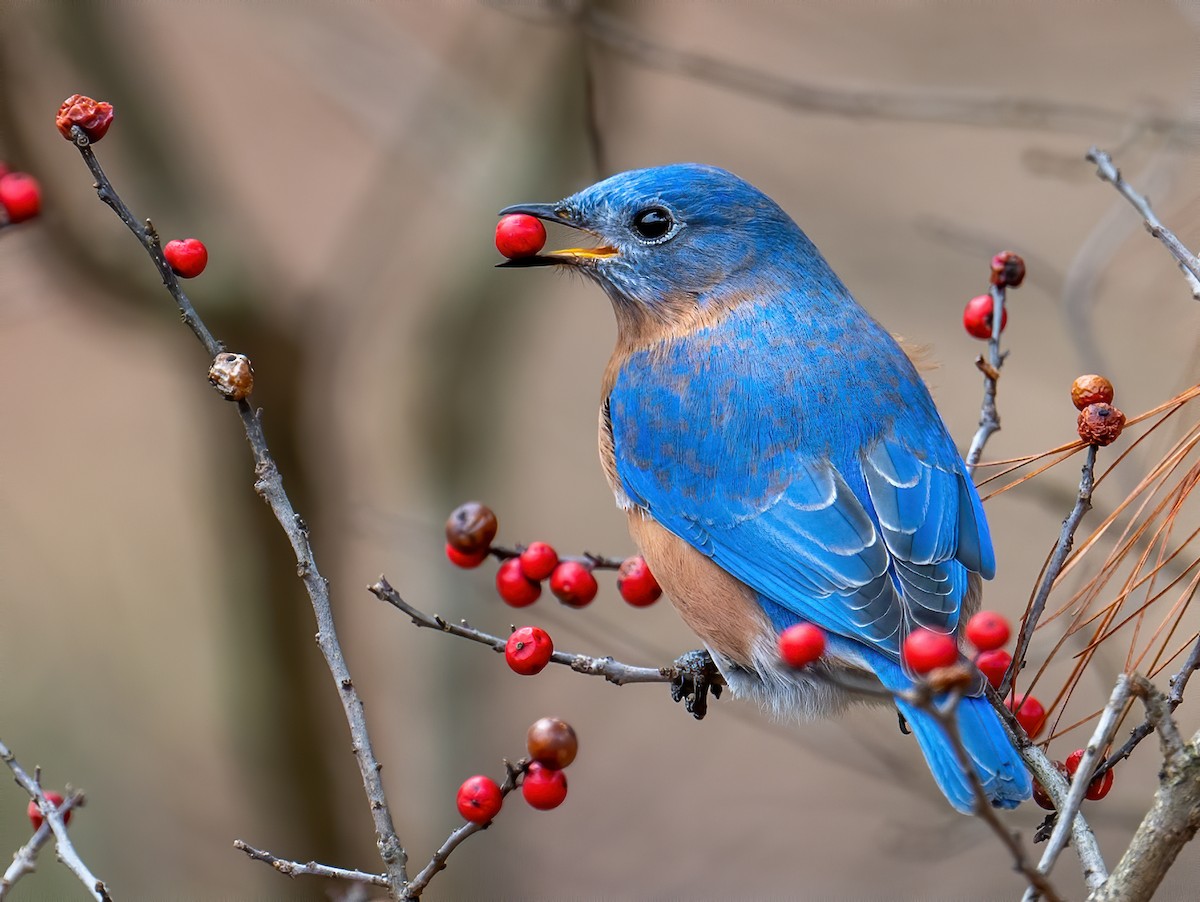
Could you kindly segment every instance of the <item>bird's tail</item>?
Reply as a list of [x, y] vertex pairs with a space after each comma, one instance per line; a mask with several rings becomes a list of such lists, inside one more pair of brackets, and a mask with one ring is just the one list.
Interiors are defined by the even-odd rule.
[[[1012, 744], [998, 714], [985, 697], [963, 697], [957, 706], [956, 714], [959, 736], [988, 797], [994, 807], [1010, 809], [1031, 796], [1030, 777], [1017, 751]], [[914, 734], [938, 785], [954, 808], [964, 813], [971, 813], [975, 797], [968, 777], [960, 767], [953, 747], [945, 731], [932, 715], [897, 698], [897, 706]], [[885, 687], [894, 692], [908, 689], [911, 684], [898, 665], [890, 661], [875, 670]]]

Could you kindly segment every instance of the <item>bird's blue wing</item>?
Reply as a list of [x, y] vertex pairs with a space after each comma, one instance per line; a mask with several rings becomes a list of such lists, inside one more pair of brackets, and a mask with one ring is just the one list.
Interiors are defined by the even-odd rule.
[[[608, 396], [617, 472], [623, 491], [656, 520], [785, 611], [897, 658], [902, 637], [915, 625], [953, 632], [972, 571], [990, 577], [995, 564], [980, 503], [924, 387], [905, 359], [882, 362], [892, 374], [887, 389], [861, 387], [864, 358], [843, 352], [813, 360], [813, 341], [788, 353], [795, 331], [778, 310], [769, 332], [760, 321], [733, 316], [682, 341], [630, 356]], [[891, 337], [867, 335], [890, 344]]]

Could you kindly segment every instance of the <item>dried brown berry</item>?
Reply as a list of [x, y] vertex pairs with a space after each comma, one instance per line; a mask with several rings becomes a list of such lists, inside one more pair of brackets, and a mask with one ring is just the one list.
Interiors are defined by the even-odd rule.
[[1026, 267], [1023, 258], [1011, 251], [1005, 251], [993, 256], [991, 264], [991, 283], [996, 286], [1016, 288], [1023, 282], [1026, 272]]
[[1106, 403], [1094, 403], [1084, 408], [1078, 415], [1077, 426], [1080, 438], [1087, 443], [1100, 446], [1109, 445], [1119, 437], [1125, 424], [1125, 416], [1122, 411]]
[[1082, 410], [1088, 406], [1095, 403], [1111, 404], [1114, 398], [1114, 390], [1111, 382], [1102, 376], [1094, 374], [1078, 376], [1072, 384], [1071, 389], [1072, 402], [1077, 409]]
[[543, 717], [530, 726], [527, 735], [527, 748], [531, 758], [549, 769], [558, 770], [566, 767], [574, 761], [578, 750], [578, 740], [574, 729], [566, 722], [554, 717]]
[[208, 373], [208, 380], [226, 400], [241, 401], [248, 397], [253, 389], [253, 371], [250, 359], [242, 354], [223, 352], [215, 357]]
[[82, 94], [74, 94], [66, 99], [60, 107], [56, 116], [56, 125], [61, 134], [68, 140], [73, 140], [71, 132], [72, 126], [78, 125], [91, 142], [99, 141], [106, 133], [113, 119], [114, 111], [111, 103], [99, 102]]
[[495, 537], [498, 529], [498, 522], [495, 514], [491, 509], [479, 502], [467, 502], [455, 509], [446, 522], [445, 531], [447, 542], [456, 549], [465, 554], [472, 555], [487, 551]]

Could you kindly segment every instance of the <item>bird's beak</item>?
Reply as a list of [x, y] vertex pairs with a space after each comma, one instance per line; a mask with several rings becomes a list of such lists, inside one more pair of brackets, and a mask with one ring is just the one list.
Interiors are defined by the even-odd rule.
[[[500, 267], [522, 267], [556, 265], [585, 265], [616, 256], [618, 252], [614, 247], [602, 245], [590, 248], [568, 248], [521, 258], [511, 259], [496, 265]], [[568, 210], [559, 205], [534, 203], [513, 205], [502, 209], [498, 215], [526, 214], [547, 222], [565, 225], [592, 234], [596, 234], [579, 222], [572, 218]]]

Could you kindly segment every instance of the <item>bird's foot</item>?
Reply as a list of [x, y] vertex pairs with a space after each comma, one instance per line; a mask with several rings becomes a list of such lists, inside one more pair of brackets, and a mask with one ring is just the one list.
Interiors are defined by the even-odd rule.
[[686, 710], [698, 720], [704, 718], [707, 713], [708, 697], [710, 690], [714, 698], [719, 698], [725, 683], [711, 656], [706, 650], [699, 649], [682, 654], [674, 663], [675, 675], [670, 684], [672, 700], [676, 702], [683, 702]]

